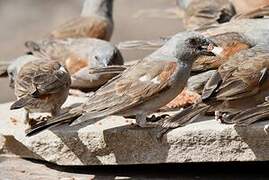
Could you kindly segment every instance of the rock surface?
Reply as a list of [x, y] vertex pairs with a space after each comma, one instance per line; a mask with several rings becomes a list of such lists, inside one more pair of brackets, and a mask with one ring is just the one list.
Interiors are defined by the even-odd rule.
[[[142, 129], [132, 125], [134, 120], [116, 116], [111, 116], [101, 120], [77, 126], [71, 127], [64, 125], [52, 128], [29, 138], [24, 136], [24, 126], [22, 122], [24, 115], [23, 110], [9, 111], [10, 103], [0, 105], [2, 116], [0, 122], [0, 153], [12, 153], [24, 157], [45, 160], [60, 165], [98, 165], [121, 164], [137, 164], [194, 162], [219, 161], [260, 161], [269, 160], [269, 145], [268, 136], [264, 129], [268, 122], [260, 122], [246, 128], [220, 124], [211, 118], [206, 117], [203, 121], [195, 122], [184, 127], [175, 129], [171, 131], [159, 142], [156, 138], [156, 129]], [[85, 101], [85, 98], [70, 97], [65, 105]]]

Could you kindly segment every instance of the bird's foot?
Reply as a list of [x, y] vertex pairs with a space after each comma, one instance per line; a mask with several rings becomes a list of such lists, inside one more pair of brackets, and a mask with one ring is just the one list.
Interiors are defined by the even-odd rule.
[[223, 124], [232, 124], [233, 122], [231, 120], [234, 115], [235, 114], [227, 113], [229, 112], [224, 112], [216, 111], [215, 114], [215, 120]]

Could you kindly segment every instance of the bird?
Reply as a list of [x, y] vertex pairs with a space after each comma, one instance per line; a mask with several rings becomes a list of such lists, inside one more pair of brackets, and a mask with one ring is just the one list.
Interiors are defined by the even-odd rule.
[[122, 73], [115, 77], [95, 92], [86, 102], [79, 106], [70, 110], [69, 112], [49, 120], [46, 124], [42, 124], [31, 129], [26, 133], [29, 136], [47, 128], [50, 126], [76, 119], [71, 125], [75, 125], [85, 121], [102, 118], [111, 115], [131, 116], [135, 114], [137, 125], [141, 127], [147, 127], [146, 118], [148, 115], [169, 102], [179, 93], [183, 90], [185, 86], [190, 73], [191, 67], [194, 61], [201, 55], [215, 55], [216, 49], [222, 47], [216, 47], [215, 43], [201, 35], [193, 32], [177, 34], [172, 38], [162, 47], [139, 61], [134, 65], [128, 68]]
[[95, 73], [90, 73], [90, 69], [105, 67], [109, 67], [112, 65], [122, 65], [124, 62], [123, 58], [119, 50], [115, 46], [110, 43], [106, 41], [101, 40], [92, 38], [82, 38], [78, 39], [68, 38], [64, 40], [52, 39], [45, 39], [38, 42], [31, 41], [27, 41], [25, 45], [27, 49], [27, 55], [24, 55], [12, 61], [8, 68], [8, 73], [10, 80], [10, 85], [12, 86], [15, 76], [18, 71], [19, 67], [26, 63], [37, 59], [42, 58], [49, 60], [53, 59], [59, 62], [66, 67], [71, 76], [72, 83], [71, 84], [71, 88], [80, 89], [86, 91], [94, 90], [97, 89], [104, 84], [113, 77], [118, 74], [117, 72], [111, 73], [112, 72], [99, 74]]
[[[260, 44], [252, 48], [245, 50], [231, 57], [228, 61], [221, 65], [208, 81], [204, 88], [200, 102], [196, 103], [175, 115], [165, 120], [161, 124], [161, 129], [158, 136], [160, 137], [170, 129], [183, 126], [192, 121], [194, 117], [206, 111], [211, 111], [215, 112], [215, 119], [223, 123], [233, 123], [238, 125], [247, 124], [247, 118], [241, 118], [240, 112], [254, 108], [263, 103], [269, 94], [268, 88], [269, 80], [269, 75], [268, 71], [269, 67], [269, 51], [266, 44]], [[255, 112], [252, 117], [255, 117]], [[239, 120], [235, 119], [239, 117]], [[251, 122], [255, 122], [252, 119]]]
[[65, 67], [58, 62], [52, 60], [38, 59], [40, 60], [31, 61], [23, 65], [20, 69], [16, 77], [15, 82], [15, 93], [17, 100], [11, 105], [10, 109], [13, 110], [23, 108], [26, 110], [26, 114], [25, 123], [29, 129], [35, 122], [34, 119], [30, 119], [30, 113], [51, 113], [52, 116], [56, 116], [60, 113], [61, 107], [67, 98], [69, 89], [71, 83], [71, 79], [69, 74]]
[[184, 15], [183, 22], [185, 26], [186, 29], [192, 29], [192, 30], [206, 26], [214, 24], [221, 24], [230, 21], [232, 17], [236, 14], [235, 10], [232, 4], [229, 0], [181, 0], [177, 0], [177, 4], [180, 8], [184, 10]]
[[64, 24], [58, 27], [49, 34], [49, 38], [63, 39], [68, 38], [84, 38], [88, 37], [100, 39], [104, 40], [109, 41], [112, 35], [113, 29], [113, 18], [112, 14], [113, 6], [113, 0], [85, 0], [83, 6], [82, 11], [80, 16], [76, 18], [70, 20]]

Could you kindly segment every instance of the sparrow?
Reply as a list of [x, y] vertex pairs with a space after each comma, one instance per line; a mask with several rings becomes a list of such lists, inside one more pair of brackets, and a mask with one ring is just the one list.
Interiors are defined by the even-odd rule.
[[100, 39], [108, 41], [110, 40], [113, 30], [113, 21], [112, 12], [113, 4], [113, 0], [85, 0], [83, 6], [82, 11], [80, 16], [71, 20], [60, 26], [51, 32], [50, 35], [51, 38], [63, 39], [68, 38], [84, 38], [88, 37]]
[[12, 104], [10, 108], [11, 110], [23, 108], [26, 110], [26, 114], [25, 123], [31, 127], [34, 119], [30, 119], [30, 113], [51, 113], [52, 116], [55, 116], [59, 114], [62, 105], [66, 100], [71, 82], [70, 76], [67, 70], [59, 62], [50, 60], [38, 59], [40, 60], [31, 61], [23, 65], [20, 69], [16, 77], [15, 82], [15, 93], [17, 100]]
[[[177, 114], [165, 120], [162, 124], [162, 128], [159, 135], [162, 136], [167, 130], [182, 126], [192, 121], [194, 117], [206, 111], [211, 111], [215, 112], [215, 118], [223, 123], [250, 124], [242, 121], [241, 115], [240, 112], [253, 108], [263, 103], [269, 94], [269, 75], [268, 71], [269, 67], [269, 51], [266, 44], [261, 44], [247, 50], [244, 50], [230, 58], [227, 62], [220, 66], [216, 72], [210, 78], [204, 88], [200, 102], [196, 103]], [[239, 116], [239, 120], [235, 119]], [[255, 113], [251, 116], [254, 117]], [[248, 122], [254, 122], [253, 120]]]
[[49, 127], [49, 126], [69, 121], [75, 119], [72, 124], [73, 125], [86, 121], [105, 117], [111, 115], [131, 116], [135, 115], [137, 124], [141, 127], [147, 127], [146, 120], [147, 115], [155, 111], [169, 102], [183, 90], [187, 82], [193, 62], [201, 55], [214, 55], [215, 49], [215, 44], [210, 40], [199, 34], [192, 32], [182, 34], [178, 34], [169, 40], [165, 45], [148, 56], [139, 61], [134, 65], [130, 67], [100, 88], [83, 104], [78, 107], [71, 109], [69, 112], [49, 120], [46, 124], [42, 124], [33, 128], [27, 132], [27, 135], [31, 135]]
[[72, 88], [81, 89], [86, 91], [93, 90], [98, 88], [119, 73], [114, 73], [90, 74], [89, 69], [108, 67], [111, 65], [122, 65], [124, 61], [122, 56], [119, 50], [115, 46], [108, 42], [102, 40], [91, 38], [82, 38], [76, 39], [68, 38], [64, 40], [54, 39], [46, 39], [39, 42], [27, 41], [25, 45], [29, 54], [33, 54], [34, 56], [43, 58], [52, 59], [56, 60], [65, 66], [70, 73], [72, 82], [71, 85]]
[[188, 29], [194, 29], [214, 24], [221, 24], [230, 21], [230, 20], [236, 13], [232, 4], [229, 0], [188, 0], [190, 1], [182, 0], [178, 0], [178, 5], [181, 6], [185, 13], [183, 20], [184, 26]]
[[[214, 41], [219, 41], [215, 43], [224, 48], [219, 56], [210, 57], [206, 57], [200, 56], [194, 63], [192, 69], [192, 73], [191, 80], [193, 75], [198, 76], [200, 75], [196, 73], [200, 73], [206, 71], [210, 69], [217, 69], [220, 65], [228, 60], [232, 56], [242, 51], [243, 50], [251, 48], [257, 45], [269, 42], [269, 18], [265, 18], [261, 19], [241, 19], [232, 21], [222, 24], [210, 26], [208, 28], [198, 29], [196, 31], [207, 37], [211, 38]], [[170, 39], [170, 37], [162, 38], [158, 40], [142, 41], [133, 41], [123, 42], [119, 45], [122, 47], [131, 48], [155, 48], [162, 45]], [[201, 82], [203, 83], [199, 83], [199, 86], [191, 87], [186, 87], [193, 93], [197, 93], [201, 94], [201, 91], [206, 81]], [[185, 98], [180, 102], [181, 97], [180, 96], [176, 99], [178, 100], [173, 102], [173, 107], [180, 107], [185, 106], [184, 102], [186, 102]], [[182, 32], [183, 33], [189, 32], [189, 30]], [[194, 104], [196, 101], [196, 97], [193, 102]], [[190, 101], [187, 101], [189, 105]], [[189, 98], [192, 99], [192, 97]]]

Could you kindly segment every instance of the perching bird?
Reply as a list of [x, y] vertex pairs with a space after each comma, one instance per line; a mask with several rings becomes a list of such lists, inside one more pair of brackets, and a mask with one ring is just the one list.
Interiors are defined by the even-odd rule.
[[25, 44], [27, 48], [28, 54], [34, 54], [32, 55], [26, 55], [19, 58], [10, 65], [8, 72], [10, 79], [14, 79], [17, 71], [17, 67], [26, 62], [37, 59], [38, 57], [43, 58], [52, 59], [56, 60], [65, 66], [68, 70], [71, 75], [72, 82], [71, 87], [85, 90], [89, 90], [96, 89], [118, 74], [118, 73], [89, 74], [89, 68], [95, 68], [108, 67], [111, 65], [123, 65], [123, 60], [122, 56], [120, 52], [115, 46], [108, 42], [101, 40], [89, 38], [77, 39], [73, 39], [69, 38], [65, 40], [48, 39], [37, 43], [28, 40]]
[[183, 20], [184, 24], [187, 29], [194, 29], [214, 24], [219, 24], [224, 23], [230, 21], [230, 20], [235, 14], [236, 13], [232, 4], [229, 0], [178, 0], [177, 2], [180, 7], [180, 8], [184, 9], [185, 14]]
[[88, 37], [100, 39], [109, 41], [111, 37], [113, 30], [113, 19], [112, 14], [113, 4], [113, 0], [85, 0], [82, 11], [80, 17], [75, 18], [71, 20], [60, 26], [56, 29], [50, 33], [50, 37], [59, 39], [72, 38], [84, 38]]
[[[202, 94], [202, 101], [189, 107], [172, 117], [164, 121], [160, 135], [161, 135], [169, 129], [171, 129], [182, 126], [191, 121], [197, 115], [206, 111], [215, 111], [215, 118], [225, 123], [250, 124], [247, 122], [242, 120], [238, 114], [242, 111], [256, 106], [263, 103], [269, 94], [269, 75], [268, 71], [269, 67], [269, 51], [266, 44], [261, 44], [247, 50], [244, 50], [230, 58], [227, 62], [220, 66], [218, 70], [212, 76], [207, 83]], [[237, 121], [235, 117], [239, 117], [241, 120]], [[248, 118], [242, 118], [245, 120]], [[255, 122], [252, 119], [251, 122]]]
[[155, 111], [166, 104], [182, 91], [185, 86], [190, 73], [193, 62], [201, 55], [212, 55], [220, 47], [215, 47], [213, 42], [197, 33], [190, 32], [183, 34], [177, 34], [172, 38], [162, 47], [148, 56], [141, 60], [136, 64], [128, 68], [122, 73], [96, 91], [88, 100], [87, 102], [76, 108], [71, 109], [68, 113], [59, 116], [48, 121], [45, 125], [43, 124], [32, 129], [27, 132], [28, 135], [38, 132], [54, 124], [71, 121], [72, 119], [77, 118], [73, 123], [74, 124], [104, 117], [110, 115], [118, 115], [127, 116], [136, 115], [136, 121], [139, 126], [143, 127], [147, 126], [146, 121], [147, 115]]
[[21, 67], [16, 77], [15, 84], [15, 95], [17, 96], [17, 100], [11, 105], [10, 109], [12, 110], [21, 108], [25, 108], [26, 112], [26, 116], [25, 123], [31, 126], [32, 124], [32, 120], [29, 115], [31, 113], [36, 113], [34, 112], [43, 113], [51, 113], [52, 116], [55, 116], [59, 114], [62, 105], [65, 101], [68, 95], [69, 89], [71, 82], [70, 76], [67, 70], [60, 63], [56, 61], [40, 59], [33, 61], [27, 63]]

